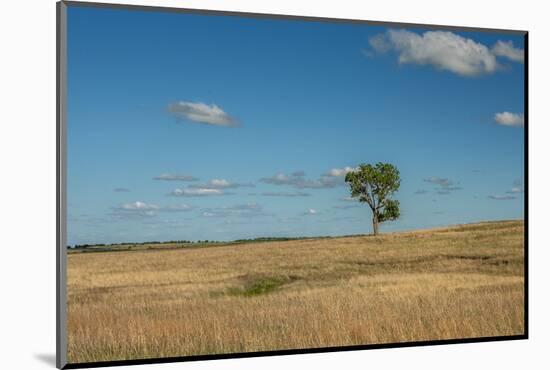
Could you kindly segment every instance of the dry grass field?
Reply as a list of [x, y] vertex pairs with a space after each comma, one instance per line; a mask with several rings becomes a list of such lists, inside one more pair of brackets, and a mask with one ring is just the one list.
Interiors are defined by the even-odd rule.
[[191, 248], [87, 253], [70, 253], [68, 257], [68, 358], [71, 363], [98, 361], [272, 350], [461, 338], [519, 335], [524, 333], [524, 254], [523, 221], [505, 221], [374, 236], [361, 236]]

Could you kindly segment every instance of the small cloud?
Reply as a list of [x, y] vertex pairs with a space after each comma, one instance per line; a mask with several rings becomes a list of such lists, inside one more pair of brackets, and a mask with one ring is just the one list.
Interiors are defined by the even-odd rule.
[[472, 77], [484, 74], [490, 74], [496, 72], [500, 67], [495, 56], [487, 46], [449, 31], [428, 31], [421, 34], [402, 29], [398, 30], [392, 29], [384, 33], [370, 37], [369, 42], [374, 51], [381, 54], [391, 52], [397, 53], [399, 64], [431, 65], [437, 69], [451, 72], [461, 76]]
[[305, 211], [306, 212], [301, 213], [301, 215], [306, 216], [316, 215], [320, 213], [317, 210], [313, 209], [309, 209]]
[[515, 48], [512, 41], [503, 41], [499, 40], [491, 49], [493, 54], [497, 56], [507, 58], [512, 61], [520, 63], [524, 63], [524, 50], [519, 48]]
[[414, 194], [420, 195], [428, 193], [428, 191], [423, 189], [420, 189], [416, 191], [415, 190]]
[[509, 190], [505, 192], [508, 194], [517, 194], [524, 193], [524, 189], [522, 180], [520, 179], [516, 179], [513, 184], [513, 187]]
[[443, 187], [445, 186], [449, 186], [452, 182], [448, 178], [430, 177], [429, 178], [425, 178], [423, 181], [425, 182], [439, 185]]
[[123, 204], [117, 207], [112, 208], [111, 216], [118, 219], [127, 219], [151, 217], [157, 216], [158, 212], [188, 212], [194, 209], [192, 206], [185, 204], [161, 206], [154, 204], [150, 204], [139, 201]]
[[514, 194], [523, 193], [524, 191], [523, 187], [519, 187], [515, 186], [514, 187], [505, 193], [510, 194]]
[[144, 203], [144, 202], [137, 201], [132, 203], [127, 203], [120, 206], [120, 209], [129, 210], [158, 210], [160, 207], [156, 205]]
[[239, 187], [255, 187], [255, 184], [245, 183], [237, 183], [229, 181], [225, 179], [213, 179], [204, 184], [200, 184], [192, 185], [188, 186], [192, 188], [216, 189], [241, 188]]
[[172, 181], [182, 181], [187, 182], [198, 181], [199, 179], [190, 175], [180, 174], [161, 174], [161, 175], [154, 177], [153, 176], [153, 180]]
[[115, 192], [130, 192], [130, 189], [126, 188], [118, 187], [120, 188], [116, 188], [112, 190]]
[[270, 214], [264, 212], [262, 206], [256, 203], [248, 203], [244, 204], [238, 204], [231, 206], [212, 208], [207, 208], [203, 210], [202, 215], [204, 217], [232, 217], [232, 216], [244, 218], [250, 218], [264, 216], [270, 216]]
[[329, 170], [324, 176], [331, 177], [343, 177], [348, 173], [356, 170], [356, 168], [349, 167], [346, 167], [342, 168], [334, 168]]
[[278, 173], [270, 177], [259, 179], [259, 182], [274, 185], [287, 185], [299, 189], [323, 189], [332, 188], [345, 185], [344, 178], [343, 178], [347, 172], [354, 170], [352, 167], [345, 167], [343, 168], [334, 168], [323, 174], [317, 180], [305, 179], [305, 171], [296, 171], [288, 175], [282, 173]]
[[116, 219], [132, 219], [139, 218], [152, 217], [156, 216], [157, 212], [160, 208], [158, 205], [150, 204], [145, 203], [140, 201], [135, 201], [137, 202], [123, 204], [117, 207], [112, 208], [112, 213], [111, 211], [110, 216]]
[[168, 194], [168, 195], [175, 196], [197, 197], [208, 196], [214, 196], [229, 195], [233, 193], [227, 193], [222, 190], [218, 189], [204, 188], [194, 188], [190, 189], [186, 188], [178, 188]]
[[168, 111], [177, 118], [181, 119], [185, 119], [192, 122], [216, 126], [235, 127], [239, 125], [237, 121], [218, 106], [214, 104], [209, 105], [202, 102], [179, 101], [168, 105]]
[[487, 198], [495, 200], [511, 200], [516, 199], [516, 197], [511, 195], [489, 195]]
[[447, 178], [434, 177], [431, 177], [423, 179], [424, 182], [430, 183], [439, 186], [436, 190], [437, 194], [442, 195], [447, 195], [451, 193], [449, 192], [460, 190], [462, 189], [458, 184], [451, 180]]
[[304, 197], [311, 196], [311, 194], [303, 192], [265, 192], [260, 194], [263, 196], [280, 197]]
[[302, 180], [305, 174], [303, 171], [296, 171], [289, 176], [282, 173], [278, 173], [270, 177], [262, 178], [258, 181], [260, 182], [273, 185], [293, 185], [299, 181], [303, 181]]
[[356, 198], [354, 198], [350, 196], [346, 197], [339, 198], [340, 201], [351, 202], [356, 202], [359, 200]]
[[515, 127], [523, 127], [524, 125], [524, 114], [522, 113], [514, 113], [508, 112], [504, 111], [506, 112], [497, 113], [495, 114], [494, 119], [496, 123], [501, 125]]

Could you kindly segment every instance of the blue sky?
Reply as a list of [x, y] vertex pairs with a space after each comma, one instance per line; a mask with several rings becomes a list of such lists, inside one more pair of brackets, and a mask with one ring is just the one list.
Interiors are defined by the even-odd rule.
[[361, 163], [389, 162], [400, 168], [402, 183], [396, 197], [401, 203], [402, 219], [382, 225], [381, 231], [406, 230], [477, 221], [523, 218], [524, 136], [524, 91], [523, 36], [506, 33], [464, 32], [334, 23], [70, 7], [68, 11], [68, 244], [158, 240], [228, 240], [266, 236], [304, 236], [370, 233], [371, 217], [368, 206], [351, 201], [342, 175]]

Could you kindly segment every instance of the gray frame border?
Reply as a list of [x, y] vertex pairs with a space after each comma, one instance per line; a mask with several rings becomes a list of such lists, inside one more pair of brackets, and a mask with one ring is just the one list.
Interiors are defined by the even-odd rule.
[[56, 51], [56, 72], [57, 76], [56, 83], [57, 92], [56, 97], [56, 124], [57, 128], [56, 149], [57, 179], [56, 183], [57, 197], [57, 213], [56, 222], [57, 234], [56, 239], [57, 243], [56, 258], [56, 362], [57, 368], [63, 368], [67, 363], [67, 264], [67, 227], [66, 223], [67, 219], [66, 204], [67, 194], [66, 189], [66, 163], [67, 159], [66, 152], [66, 134], [67, 76], [67, 5], [63, 2], [57, 2], [56, 7], [56, 14], [57, 18], [56, 27], [57, 44]]
[[[56, 3], [56, 126], [57, 130], [56, 145], [56, 244], [56, 365], [57, 369], [84, 368], [193, 361], [315, 353], [320, 353], [389, 348], [400, 348], [454, 344], [522, 340], [529, 339], [529, 307], [528, 282], [529, 278], [528, 235], [528, 202], [529, 198], [528, 138], [529, 123], [528, 116], [529, 107], [528, 102], [528, 47], [529, 31], [523, 30], [456, 26], [429, 24], [351, 19], [232, 11], [123, 4], [61, 0]], [[67, 356], [67, 225], [67, 135], [67, 10], [69, 6], [127, 10], [219, 16], [231, 16], [260, 19], [271, 19], [385, 26], [469, 32], [499, 33], [524, 37], [524, 114], [525, 118], [524, 137], [524, 257], [524, 333], [519, 335], [422, 341], [395, 343], [355, 345], [351, 346], [266, 351], [222, 354], [124, 360], [84, 363], [67, 363]]]

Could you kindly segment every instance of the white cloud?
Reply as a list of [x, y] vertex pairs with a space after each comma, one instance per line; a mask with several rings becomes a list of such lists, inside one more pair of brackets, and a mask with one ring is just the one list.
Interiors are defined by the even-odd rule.
[[196, 181], [199, 179], [190, 175], [180, 174], [162, 174], [153, 178], [154, 180], [175, 181]]
[[214, 179], [210, 181], [210, 185], [212, 186], [219, 187], [224, 188], [222, 187], [227, 187], [231, 186], [231, 183], [228, 181], [224, 179]]
[[524, 114], [522, 113], [500, 112], [502, 113], [496, 113], [494, 117], [495, 122], [498, 124], [506, 126], [517, 127], [523, 127], [524, 125]]
[[493, 46], [492, 51], [494, 55], [507, 58], [512, 61], [522, 63], [524, 62], [524, 50], [519, 48], [515, 48], [512, 41], [502, 41], [500, 40]]
[[120, 208], [126, 210], [158, 210], [160, 207], [156, 205], [143, 203], [145, 202], [135, 201], [137, 202], [123, 204]]
[[398, 55], [399, 64], [408, 64], [431, 65], [438, 69], [452, 72], [462, 76], [474, 76], [493, 73], [500, 67], [495, 56], [488, 47], [473, 40], [448, 31], [430, 31], [420, 34], [405, 30], [388, 30], [386, 33], [374, 36], [369, 41], [374, 50], [380, 53], [395, 51]]
[[232, 117], [215, 104], [208, 105], [202, 102], [197, 102], [181, 101], [179, 102], [173, 103], [168, 106], [168, 110], [176, 117], [199, 123], [217, 126], [233, 127], [238, 126], [238, 122]]
[[303, 214], [302, 212], [302, 215], [317, 215], [319, 212], [315, 209], [310, 209], [306, 210]]
[[185, 204], [163, 206], [159, 206], [154, 204], [150, 204], [139, 201], [128, 203], [112, 208], [111, 216], [120, 219], [129, 219], [156, 216], [158, 212], [187, 212], [195, 209], [192, 206]]
[[178, 188], [171, 192], [169, 195], [178, 196], [198, 197], [203, 196], [212, 196], [227, 195], [230, 193], [226, 193], [219, 189], [203, 188], [182, 189]]
[[358, 168], [354, 168], [347, 166], [343, 168], [334, 168], [328, 171], [325, 175], [325, 176], [334, 177], [343, 177], [348, 173], [356, 170]]
[[191, 185], [189, 186], [193, 188], [216, 189], [226, 189], [231, 188], [250, 187], [254, 187], [254, 184], [237, 183], [229, 181], [225, 179], [213, 179], [204, 184]]
[[123, 204], [117, 207], [112, 208], [111, 216], [116, 219], [130, 219], [156, 216], [156, 212], [161, 208], [157, 205], [149, 204], [139, 201]]

